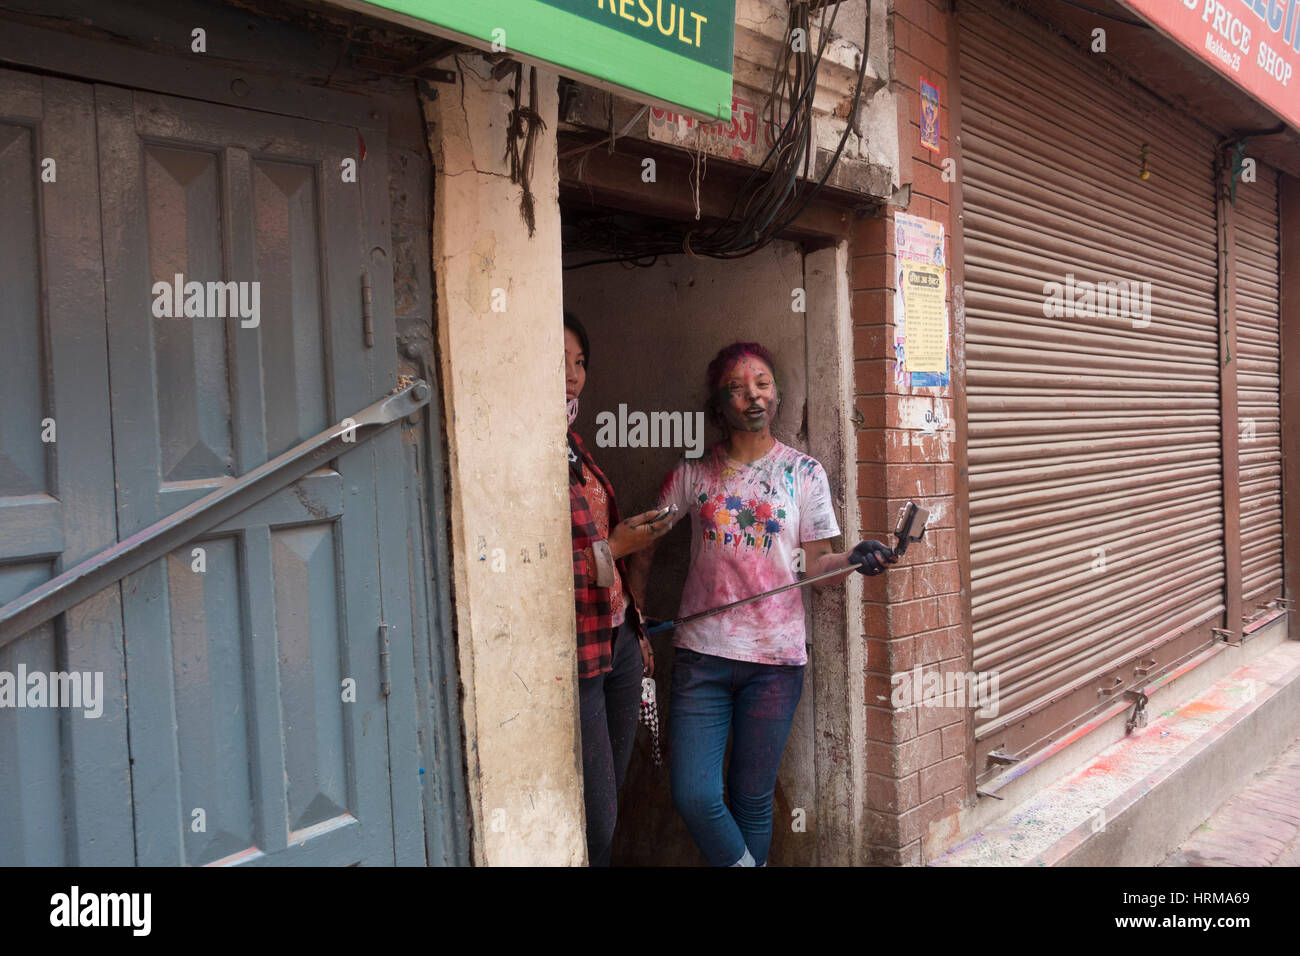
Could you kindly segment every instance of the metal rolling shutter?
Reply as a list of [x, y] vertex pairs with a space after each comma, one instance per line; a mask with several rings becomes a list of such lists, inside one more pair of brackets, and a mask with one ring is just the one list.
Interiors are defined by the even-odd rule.
[[1237, 265], [1236, 324], [1240, 475], [1240, 497], [1243, 607], [1246, 611], [1281, 595], [1283, 581], [1280, 400], [1279, 255], [1278, 173], [1269, 167], [1258, 166], [1256, 183], [1238, 183], [1234, 218], [1236, 226], [1235, 260]]
[[[1096, 64], [1008, 8], [988, 2], [960, 5], [961, 158], [965, 284], [971, 596], [975, 671], [999, 673], [999, 713], [975, 723], [978, 777], [995, 771], [985, 758], [992, 749], [1022, 755], [1070, 731], [1103, 705], [1205, 646], [1224, 615], [1223, 530], [1213, 140], [1137, 89], [1112, 87]], [[1045, 283], [1066, 281], [1067, 272], [1086, 281], [1134, 279], [1152, 282], [1150, 325], [1135, 329], [1130, 318], [1044, 317]], [[1142, 144], [1150, 143], [1150, 179], [1138, 177]]]

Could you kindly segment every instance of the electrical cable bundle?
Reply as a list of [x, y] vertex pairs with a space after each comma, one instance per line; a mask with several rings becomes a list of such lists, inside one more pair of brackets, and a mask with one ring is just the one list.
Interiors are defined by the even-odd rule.
[[[642, 267], [652, 265], [659, 255], [680, 254], [724, 259], [739, 258], [759, 251], [787, 228], [824, 186], [838, 162], [856, 118], [864, 84], [870, 37], [870, 8], [866, 10], [865, 31], [855, 93], [840, 142], [818, 182], [807, 179], [815, 166], [814, 116], [813, 105], [817, 84], [817, 74], [839, 10], [839, 3], [826, 3], [822, 6], [816, 55], [808, 49], [812, 20], [808, 0], [792, 0], [780, 58], [775, 67], [771, 89], [760, 118], [766, 129], [780, 131], [761, 164], [751, 171], [724, 220], [712, 227], [682, 231], [681, 226], [633, 227], [612, 223], [585, 223], [579, 230], [581, 246], [613, 253], [609, 257], [568, 265], [565, 270], [612, 262]], [[802, 31], [800, 49], [795, 49], [796, 30]], [[834, 10], [827, 21], [827, 8], [833, 6]]]

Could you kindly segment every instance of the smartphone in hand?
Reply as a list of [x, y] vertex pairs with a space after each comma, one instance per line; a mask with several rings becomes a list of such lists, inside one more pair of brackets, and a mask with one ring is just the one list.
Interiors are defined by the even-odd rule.
[[666, 507], [657, 513], [650, 519], [648, 523], [656, 523], [667, 517], [671, 514], [676, 513], [677, 509], [676, 503]]

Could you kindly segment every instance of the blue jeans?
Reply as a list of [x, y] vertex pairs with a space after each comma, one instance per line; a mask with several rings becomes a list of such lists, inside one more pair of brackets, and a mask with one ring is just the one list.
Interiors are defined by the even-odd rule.
[[617, 799], [629, 766], [639, 716], [643, 664], [637, 634], [631, 621], [624, 621], [614, 640], [612, 670], [598, 676], [579, 680], [580, 724], [589, 865], [593, 867], [609, 867], [617, 814]]
[[[765, 863], [771, 842], [772, 806], [779, 765], [801, 692], [804, 666], [759, 664], [726, 659], [679, 647], [675, 649], [669, 718], [672, 801], [710, 865], [729, 866], [742, 859], [747, 847], [757, 866]], [[730, 807], [724, 802], [722, 766], [728, 737], [734, 726], [734, 738], [726, 784]]]

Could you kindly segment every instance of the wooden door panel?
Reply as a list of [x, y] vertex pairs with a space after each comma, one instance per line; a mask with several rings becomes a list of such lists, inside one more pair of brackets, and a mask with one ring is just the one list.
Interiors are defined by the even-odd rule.
[[[357, 142], [355, 130], [107, 87], [97, 87], [106, 243], [109, 317], [120, 524], [127, 534], [258, 465], [376, 398], [372, 357], [358, 352], [361, 260], [366, 228], [354, 185], [340, 182], [339, 159]], [[374, 450], [364, 445], [123, 582], [128, 672], [135, 688], [131, 713], [141, 863], [393, 863], [386, 701], [381, 693], [377, 633], [381, 620]], [[234, 317], [157, 318], [143, 293], [180, 273], [184, 281], [257, 283], [257, 324]], [[203, 547], [207, 571], [193, 571], [193, 547]], [[355, 702], [343, 700], [344, 681], [355, 685]], [[354, 277], [350, 287], [334, 288], [335, 275]], [[202, 811], [205, 829], [195, 832], [196, 811]]]
[[[0, 335], [0, 603], [5, 603], [116, 541], [99, 219], [94, 111], [91, 86], [0, 69]], [[111, 587], [0, 650], [0, 671], [75, 672], [102, 677], [101, 715], [91, 718], [85, 709], [0, 709], [0, 864], [123, 865], [133, 861], [120, 601]]]

